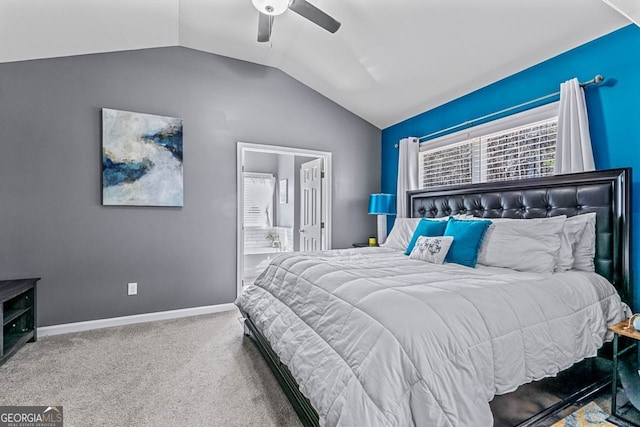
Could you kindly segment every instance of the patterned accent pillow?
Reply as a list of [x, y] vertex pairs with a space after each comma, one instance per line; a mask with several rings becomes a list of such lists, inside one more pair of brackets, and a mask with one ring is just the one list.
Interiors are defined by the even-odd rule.
[[405, 255], [410, 255], [413, 249], [415, 244], [420, 236], [432, 237], [441, 236], [443, 235], [447, 225], [449, 221], [422, 218], [415, 228], [413, 235], [405, 251]]
[[440, 236], [434, 237], [420, 236], [417, 240], [415, 245], [408, 258], [425, 261], [437, 264], [442, 264], [453, 242], [454, 238], [451, 236]]

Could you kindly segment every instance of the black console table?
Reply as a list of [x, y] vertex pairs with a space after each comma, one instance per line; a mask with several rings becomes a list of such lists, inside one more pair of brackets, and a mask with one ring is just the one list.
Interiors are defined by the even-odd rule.
[[2, 333], [0, 337], [0, 365], [3, 363], [23, 345], [27, 342], [35, 342], [37, 338], [36, 303], [36, 285], [40, 278], [30, 278], [28, 279], [0, 280], [0, 315], [3, 324]]

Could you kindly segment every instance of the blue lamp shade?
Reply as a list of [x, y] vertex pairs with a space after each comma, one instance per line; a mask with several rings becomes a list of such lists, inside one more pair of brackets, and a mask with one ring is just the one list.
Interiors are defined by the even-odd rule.
[[368, 214], [384, 215], [396, 215], [396, 199], [394, 194], [371, 194], [370, 197]]

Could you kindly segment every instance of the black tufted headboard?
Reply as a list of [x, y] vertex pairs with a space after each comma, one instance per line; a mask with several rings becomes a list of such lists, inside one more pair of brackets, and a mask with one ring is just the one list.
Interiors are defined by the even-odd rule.
[[610, 281], [616, 288], [625, 302], [632, 304], [632, 294], [629, 281], [630, 179], [631, 169], [614, 169], [599, 171], [501, 182], [487, 183], [413, 191], [407, 193], [408, 212], [414, 217], [440, 217], [459, 214], [464, 214], [487, 218], [537, 218], [561, 215], [571, 216], [592, 212], [596, 212], [596, 271]]

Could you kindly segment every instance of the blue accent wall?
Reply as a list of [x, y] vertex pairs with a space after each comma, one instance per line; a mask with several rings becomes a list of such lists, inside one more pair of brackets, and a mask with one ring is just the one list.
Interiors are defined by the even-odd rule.
[[[597, 73], [605, 76], [605, 82], [597, 87], [591, 85], [585, 89], [596, 169], [633, 167], [632, 202], [632, 242], [637, 242], [640, 229], [640, 203], [640, 27], [629, 25], [483, 88], [382, 130], [382, 154], [381, 189], [382, 193], [396, 193], [398, 151], [394, 146], [400, 139], [410, 136], [421, 136], [558, 91], [560, 82], [576, 77], [581, 81], [591, 80]], [[640, 265], [640, 258], [632, 246], [633, 283], [638, 283], [635, 272]], [[640, 288], [635, 293], [635, 306], [640, 308]]]

